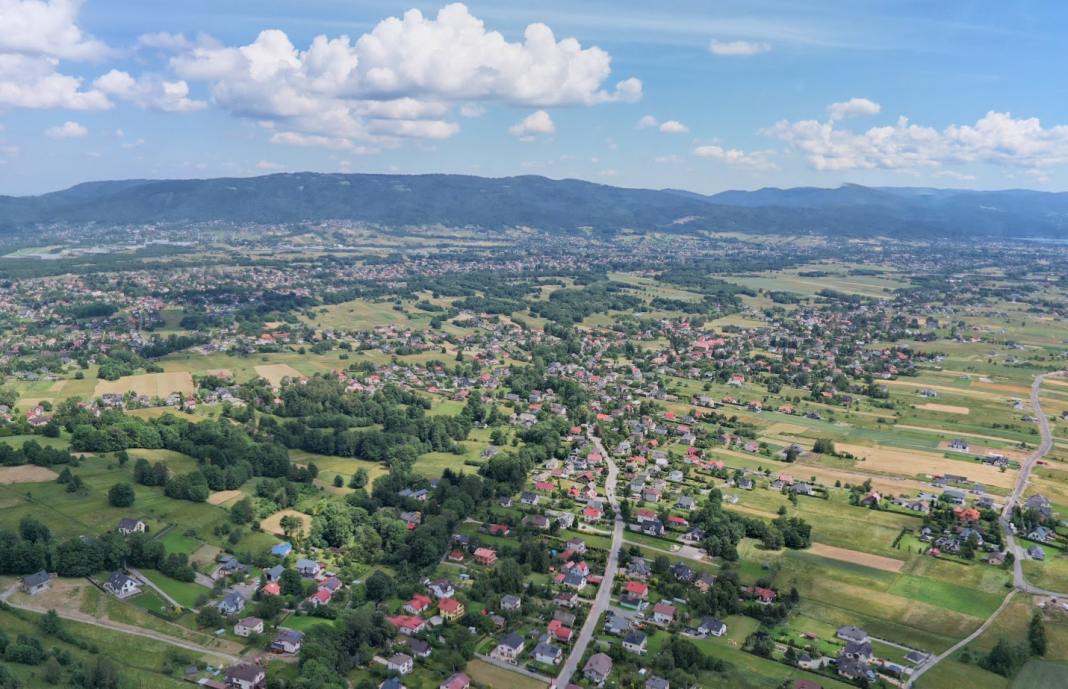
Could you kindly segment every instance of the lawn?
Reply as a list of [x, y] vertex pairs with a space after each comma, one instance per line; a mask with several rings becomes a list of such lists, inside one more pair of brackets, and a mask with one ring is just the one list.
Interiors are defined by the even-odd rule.
[[304, 632], [313, 626], [319, 624], [333, 625], [332, 621], [322, 618], [310, 616], [289, 616], [280, 626]]
[[[917, 689], [1008, 689], [1010, 684], [1008, 679], [984, 670], [973, 664], [965, 664], [953, 659], [947, 659], [934, 666], [920, 677], [913, 686]], [[1028, 685], [1019, 685], [1021, 689]]]
[[466, 672], [474, 681], [483, 685], [513, 689], [546, 689], [547, 684], [516, 672], [495, 666], [477, 659], [469, 662], [466, 668]]
[[196, 599], [203, 594], [209, 594], [211, 590], [206, 587], [193, 583], [180, 582], [155, 570], [140, 570], [142, 574], [174, 600], [186, 608], [192, 608], [196, 606]]
[[165, 547], [168, 554], [175, 553], [182, 553], [189, 555], [196, 551], [202, 543], [198, 540], [181, 534], [182, 528], [179, 526], [172, 529], [168, 532], [158, 539]]
[[890, 589], [890, 593], [976, 617], [987, 618], [998, 608], [1004, 597], [967, 588], [945, 582], [903, 574], [897, 580]]
[[1042, 661], [1032, 660], [1025, 665], [1016, 676], [1011, 685], [1012, 689], [1068, 689], [1068, 665]]
[[129, 602], [134, 605], [153, 612], [159, 612], [168, 605], [155, 591], [148, 587], [144, 587], [142, 594], [130, 599]]

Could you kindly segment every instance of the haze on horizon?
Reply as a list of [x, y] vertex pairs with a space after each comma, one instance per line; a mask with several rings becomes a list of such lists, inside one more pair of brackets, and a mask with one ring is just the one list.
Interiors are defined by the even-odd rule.
[[1068, 190], [1068, 118], [1050, 66], [1064, 63], [1067, 9], [1055, 3], [859, 3], [759, 1], [742, 8], [685, 0], [666, 10], [635, 2], [540, 3], [530, 8], [507, 3], [335, 2], [232, 1], [224, 6], [197, 0], [166, 7], [105, 0], [0, 0], [0, 195], [39, 194], [91, 180], [249, 176], [279, 171], [441, 173], [505, 176], [533, 174], [647, 188], [680, 188], [702, 193], [768, 187], [861, 185]]

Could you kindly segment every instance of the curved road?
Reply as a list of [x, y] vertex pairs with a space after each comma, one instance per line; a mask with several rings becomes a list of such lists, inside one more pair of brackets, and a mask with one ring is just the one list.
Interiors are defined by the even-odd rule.
[[610, 455], [606, 452], [599, 438], [591, 435], [589, 437], [605, 461], [608, 472], [605, 484], [606, 498], [616, 514], [611, 547], [609, 552], [604, 576], [593, 606], [575, 644], [555, 682], [556, 687], [566, 687], [574, 673], [581, 671], [577, 666], [584, 654], [594, 634], [601, 615], [608, 610], [614, 580], [618, 566], [618, 554], [623, 542], [624, 525], [615, 494], [615, 488], [618, 470]]

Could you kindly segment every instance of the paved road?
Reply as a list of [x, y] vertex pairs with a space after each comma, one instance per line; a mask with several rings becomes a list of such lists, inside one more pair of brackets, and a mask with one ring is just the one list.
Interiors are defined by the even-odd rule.
[[[57, 615], [61, 618], [117, 632], [154, 640], [199, 653], [207, 654], [221, 658], [230, 663], [241, 662], [238, 657], [219, 651], [188, 642], [178, 640], [163, 634], [154, 632], [112, 621], [103, 622], [82, 614], [70, 614], [57, 611]], [[10, 602], [9, 597], [19, 589], [17, 583], [0, 595], [1, 600], [13, 607], [40, 614], [42, 610]]]
[[618, 565], [618, 555], [623, 542], [623, 534], [625, 527], [616, 498], [615, 491], [618, 470], [610, 455], [605, 451], [600, 439], [591, 435], [590, 438], [597, 450], [605, 460], [608, 472], [605, 484], [606, 496], [615, 513], [615, 522], [611, 547], [608, 556], [605, 574], [592, 608], [573, 648], [556, 680], [556, 686], [565, 688], [575, 673], [579, 671], [578, 664], [585, 652], [594, 634], [601, 615], [609, 608], [611, 592]]
[[1014, 554], [1014, 581], [1016, 588], [1027, 593], [1039, 595], [1064, 596], [1066, 594], [1039, 589], [1027, 583], [1024, 577], [1022, 566], [1023, 554], [1025, 550], [1021, 545], [1017, 545], [1016, 540], [1009, 524], [1015, 505], [1021, 500], [1029, 478], [1030, 473], [1037, 462], [1048, 453], [1052, 446], [1052, 436], [1047, 418], [1041, 407], [1039, 399], [1041, 383], [1047, 377], [1061, 377], [1067, 372], [1055, 372], [1036, 376], [1031, 389], [1031, 402], [1040, 427], [1042, 442], [1034, 454], [1026, 460], [1021, 467], [1019, 479], [1015, 488], [1006, 500], [1000, 520], [1005, 533], [1008, 551]]
[[994, 614], [989, 617], [975, 632], [952, 647], [943, 653], [933, 658], [914, 672], [903, 686], [905, 689], [909, 689], [915, 681], [927, 671], [941, 661], [951, 656], [957, 651], [970, 643], [987, 629], [987, 628], [999, 615], [1008, 605], [1016, 592], [1015, 590], [1009, 593]]

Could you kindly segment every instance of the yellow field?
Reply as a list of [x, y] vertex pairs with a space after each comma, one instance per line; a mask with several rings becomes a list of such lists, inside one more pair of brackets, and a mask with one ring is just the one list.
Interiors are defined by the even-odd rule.
[[139, 395], [164, 398], [176, 392], [186, 395], [192, 395], [195, 389], [192, 376], [189, 372], [171, 372], [167, 373], [142, 374], [123, 377], [116, 381], [110, 381], [100, 380], [97, 384], [93, 395], [98, 397], [106, 393], [124, 394], [131, 391]]
[[52, 481], [58, 478], [58, 474], [49, 469], [34, 465], [21, 465], [23, 466], [5, 467], [0, 468], [0, 485], [4, 485], [20, 483], [34, 483]]
[[857, 457], [865, 457], [866, 461], [858, 464], [857, 469], [867, 471], [911, 477], [917, 475], [941, 475], [946, 472], [966, 476], [972, 481], [976, 481], [989, 485], [1009, 488], [1016, 484], [1016, 472], [1011, 470], [1003, 473], [1000, 469], [977, 462], [971, 463], [947, 459], [942, 456], [925, 452], [881, 447], [868, 447], [836, 443], [836, 449], [841, 452], [848, 452]]
[[264, 531], [280, 535], [285, 535], [280, 525], [281, 519], [286, 516], [290, 515], [299, 517], [303, 521], [305, 537], [310, 534], [311, 528], [312, 517], [308, 515], [290, 509], [277, 512], [261, 522], [261, 527]]
[[212, 493], [207, 500], [208, 503], [214, 505], [220, 505], [236, 497], [243, 495], [241, 491], [235, 490], [230, 490], [228, 491], [220, 491]]
[[810, 552], [829, 558], [851, 562], [886, 571], [899, 572], [905, 563], [900, 560], [836, 547], [814, 542], [809, 548]]
[[49, 390], [51, 392], [58, 392], [62, 390], [66, 385], [68, 381], [66, 380], [58, 380], [53, 383]]
[[298, 371], [288, 364], [270, 364], [254, 366], [256, 373], [267, 380], [276, 387], [281, 385], [282, 379], [286, 377], [299, 378], [301, 375]]
[[922, 409], [926, 410], [967, 415], [970, 414], [970, 409], [966, 407], [930, 403], [921, 405], [917, 405], [916, 409]]

